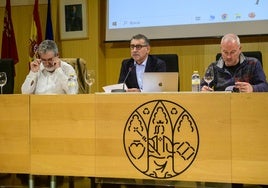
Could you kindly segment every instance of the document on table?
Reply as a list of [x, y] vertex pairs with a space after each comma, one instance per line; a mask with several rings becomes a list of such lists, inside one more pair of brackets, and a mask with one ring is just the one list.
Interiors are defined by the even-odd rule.
[[103, 89], [105, 92], [106, 93], [111, 93], [112, 90], [121, 89], [125, 88], [123, 89], [127, 90], [128, 89], [125, 83], [123, 87], [123, 84], [124, 83], [119, 83], [121, 84], [116, 84], [104, 86]]

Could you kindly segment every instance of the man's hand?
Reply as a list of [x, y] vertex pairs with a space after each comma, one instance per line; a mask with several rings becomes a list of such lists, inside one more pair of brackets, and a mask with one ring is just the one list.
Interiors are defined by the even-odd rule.
[[205, 85], [201, 88], [201, 91], [213, 91], [213, 89]]
[[141, 92], [141, 90], [137, 88], [131, 88], [127, 89], [127, 92]]
[[30, 63], [30, 67], [32, 72], [38, 72], [40, 68], [41, 59], [40, 61], [40, 59], [36, 59]]
[[235, 88], [239, 89], [240, 92], [244, 92], [248, 93], [253, 92], [253, 88], [252, 85], [247, 82], [236, 82], [235, 84]]
[[56, 57], [54, 57], [53, 60], [53, 64], [55, 68], [55, 70], [60, 67], [61, 67], [61, 62], [60, 58]]

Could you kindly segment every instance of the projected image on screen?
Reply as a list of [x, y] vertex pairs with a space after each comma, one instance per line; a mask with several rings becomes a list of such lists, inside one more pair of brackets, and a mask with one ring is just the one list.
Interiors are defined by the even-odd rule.
[[[106, 40], [122, 40], [130, 38], [130, 34], [141, 33], [147, 34], [151, 38], [175, 38], [194, 37], [217, 36], [221, 35], [227, 32], [234, 32], [238, 34], [248, 35], [255, 34], [268, 34], [268, 29], [262, 24], [268, 24], [268, 13], [267, 9], [268, 5], [268, 1], [262, 0], [221, 0], [223, 1], [215, 0], [147, 0], [126, 1], [124, 0], [108, 0], [107, 7], [107, 17]], [[238, 23], [238, 25], [233, 26]]]

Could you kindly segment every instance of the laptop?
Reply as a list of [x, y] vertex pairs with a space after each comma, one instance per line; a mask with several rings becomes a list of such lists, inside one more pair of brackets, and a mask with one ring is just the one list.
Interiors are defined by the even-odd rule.
[[145, 72], [143, 76], [143, 92], [177, 92], [178, 90], [178, 72]]

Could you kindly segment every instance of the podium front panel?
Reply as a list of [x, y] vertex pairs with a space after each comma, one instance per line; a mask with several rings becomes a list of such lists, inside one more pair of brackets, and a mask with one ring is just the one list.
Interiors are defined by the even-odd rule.
[[30, 173], [30, 149], [29, 134], [30, 130], [29, 121], [29, 95], [11, 95], [0, 95], [0, 136], [0, 154], [1, 158], [0, 163], [0, 172], [5, 173], [5, 172], [12, 173]]
[[96, 149], [96, 177], [121, 178], [129, 178], [163, 180], [208, 181], [213, 182], [231, 182], [231, 138], [230, 115], [230, 93], [224, 93], [122, 93], [113, 93], [109, 94], [96, 94]]
[[232, 94], [232, 108], [231, 112], [232, 126], [232, 170], [233, 182], [242, 182], [250, 184], [268, 184], [268, 140], [268, 102], [267, 93], [252, 93], [242, 94]]
[[78, 94], [80, 95], [31, 95], [31, 110], [30, 114], [31, 120], [31, 170], [33, 174], [69, 175], [78, 176], [95, 176], [95, 124], [94, 95]]

